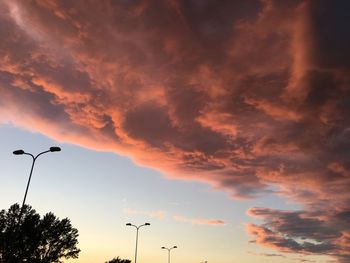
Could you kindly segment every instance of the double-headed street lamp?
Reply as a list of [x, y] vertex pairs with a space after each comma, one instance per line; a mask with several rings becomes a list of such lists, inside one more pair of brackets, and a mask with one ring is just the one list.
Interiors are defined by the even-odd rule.
[[163, 247], [160, 248], [162, 249], [166, 249], [168, 252], [168, 263], [170, 263], [170, 254], [171, 250], [177, 248], [177, 246], [172, 246], [174, 247], [168, 248], [163, 246]]
[[130, 223], [127, 223], [126, 226], [132, 226], [136, 228], [136, 240], [135, 255], [135, 261], [134, 263], [138, 262], [137, 261], [137, 256], [138, 240], [138, 234], [139, 228], [140, 228], [144, 226], [148, 226], [151, 224], [149, 223], [145, 223], [141, 225], [137, 226]]
[[22, 208], [21, 208], [22, 210], [25, 203], [27, 194], [31, 179], [33, 170], [35, 163], [36, 159], [41, 155], [50, 152], [57, 152], [61, 151], [61, 148], [59, 147], [50, 147], [49, 150], [45, 151], [44, 151], [40, 153], [35, 156], [33, 154], [25, 152], [26, 151], [21, 150], [17, 150], [12, 153], [15, 155], [28, 155], [32, 157], [32, 164], [28, 181], [24, 197], [22, 204]]

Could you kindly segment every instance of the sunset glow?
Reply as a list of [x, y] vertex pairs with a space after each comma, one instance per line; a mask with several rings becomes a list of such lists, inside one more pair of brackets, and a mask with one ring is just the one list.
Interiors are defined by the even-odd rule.
[[[62, 217], [70, 217], [80, 233], [81, 257], [68, 262], [104, 262], [117, 256], [133, 260], [134, 231], [125, 227], [126, 220], [141, 224], [151, 220], [153, 225], [141, 230], [142, 246], [139, 262], [148, 263], [166, 262], [166, 253], [160, 247], [179, 246], [172, 253], [173, 263], [182, 261], [236, 263], [265, 262], [327, 262], [350, 263], [350, 5], [350, 1], [302, 0], [293, 1], [261, 0], [238, 1], [224, 0], [114, 0], [108, 1], [0, 0], [0, 87], [1, 179], [0, 198], [1, 210], [21, 200], [29, 165], [22, 157], [11, 157], [12, 151], [25, 146], [31, 151], [43, 151], [47, 145], [59, 145], [63, 152], [44, 157], [40, 164], [46, 172], [38, 170], [30, 193], [31, 205], [40, 212], [52, 211]], [[44, 186], [56, 184], [49, 194], [53, 203], [42, 198]]]

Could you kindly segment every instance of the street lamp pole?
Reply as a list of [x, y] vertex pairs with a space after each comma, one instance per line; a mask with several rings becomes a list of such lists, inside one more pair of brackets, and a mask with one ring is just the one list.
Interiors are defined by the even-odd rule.
[[136, 239], [135, 254], [135, 259], [134, 263], [137, 263], [137, 257], [138, 241], [138, 236], [139, 228], [143, 227], [144, 226], [148, 226], [151, 224], [149, 223], [145, 223], [141, 225], [137, 226], [130, 223], [127, 223], [126, 226], [132, 226], [136, 228]]
[[[59, 147], [50, 147], [49, 150], [48, 150], [41, 152], [35, 156], [33, 154], [25, 152], [24, 150], [17, 150], [13, 151], [13, 154], [16, 155], [28, 155], [32, 157], [32, 163], [30, 172], [26, 188], [23, 200], [22, 205], [19, 212], [19, 215], [16, 228], [18, 228], [18, 234], [13, 235], [12, 239], [13, 238], [16, 238], [21, 239], [21, 237], [22, 233], [20, 229], [21, 219], [22, 215], [24, 211], [24, 207], [28, 191], [32, 175], [35, 163], [35, 162], [40, 155], [50, 152], [57, 152], [61, 151], [61, 148]], [[24, 261], [20, 256], [21, 262]], [[10, 253], [11, 255], [11, 250]]]
[[21, 150], [17, 150], [12, 153], [15, 155], [28, 155], [32, 157], [32, 164], [29, 177], [27, 184], [25, 193], [22, 204], [21, 210], [22, 210], [25, 204], [26, 199], [30, 183], [34, 167], [35, 163], [35, 162], [40, 155], [50, 152], [57, 152], [61, 151], [61, 148], [59, 147], [50, 147], [50, 149], [46, 151], [44, 151], [40, 153], [35, 156], [33, 154], [25, 152], [26, 151]]
[[168, 248], [163, 246], [163, 247], [160, 248], [162, 249], [166, 249], [168, 252], [168, 263], [170, 263], [170, 254], [171, 250], [177, 248], [177, 246], [172, 246], [174, 247]]

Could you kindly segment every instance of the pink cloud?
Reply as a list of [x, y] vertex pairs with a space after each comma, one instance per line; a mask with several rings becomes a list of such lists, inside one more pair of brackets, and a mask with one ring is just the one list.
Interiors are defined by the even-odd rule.
[[[139, 164], [159, 170], [171, 178], [205, 182], [220, 190], [225, 190], [234, 198], [252, 198], [271, 191], [270, 185], [277, 187], [276, 193], [304, 205], [305, 215], [326, 213], [323, 220], [332, 223], [330, 212], [345, 218], [348, 210], [350, 197], [349, 158], [350, 139], [349, 76], [350, 61], [348, 19], [348, 4], [342, 1], [333, 4], [323, 1], [224, 1], [219, 5], [214, 1], [178, 1], [91, 2], [81, 1], [68, 2], [44, 1], [0, 1], [0, 34], [3, 40], [0, 47], [0, 122], [10, 123], [45, 134], [57, 140], [73, 143], [94, 149], [113, 151], [130, 157]], [[267, 244], [266, 236], [271, 235], [275, 241], [270, 245], [277, 249], [283, 247], [277, 242], [294, 242], [283, 239], [283, 234], [262, 226], [251, 226], [261, 244]], [[338, 243], [347, 243], [345, 229], [350, 225], [343, 219], [343, 238], [336, 239]], [[342, 250], [329, 252], [341, 261], [348, 255]], [[292, 251], [315, 253], [299, 245]]]
[[205, 219], [189, 218], [179, 215], [174, 215], [173, 217], [176, 221], [188, 223], [195, 225], [204, 225], [219, 226], [226, 225], [226, 222], [222, 220], [214, 219]]

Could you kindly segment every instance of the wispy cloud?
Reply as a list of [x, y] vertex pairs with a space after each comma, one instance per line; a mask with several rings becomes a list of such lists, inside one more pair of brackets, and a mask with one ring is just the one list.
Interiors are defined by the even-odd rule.
[[284, 258], [286, 256], [282, 254], [270, 253], [257, 253], [255, 252], [249, 251], [246, 253], [257, 256], [272, 257], [280, 257]]
[[148, 217], [155, 218], [162, 220], [166, 217], [166, 212], [160, 210], [156, 211], [147, 211], [137, 210], [129, 208], [126, 208], [123, 210], [125, 214], [132, 216], [136, 215], [140, 215]]
[[[276, 257], [287, 258], [287, 256], [283, 254], [271, 253], [265, 253], [261, 252], [259, 253], [250, 251], [246, 252], [251, 255], [257, 256], [260, 257]], [[318, 262], [315, 260], [306, 258], [305, 259], [306, 255], [299, 257], [288, 257], [289, 260], [292, 260], [302, 262]]]
[[189, 218], [179, 215], [175, 215], [174, 214], [173, 219], [177, 221], [182, 222], [188, 223], [196, 225], [204, 225], [219, 226], [226, 225], [226, 222], [222, 220], [214, 219], [193, 218]]

